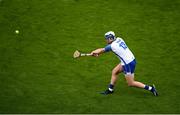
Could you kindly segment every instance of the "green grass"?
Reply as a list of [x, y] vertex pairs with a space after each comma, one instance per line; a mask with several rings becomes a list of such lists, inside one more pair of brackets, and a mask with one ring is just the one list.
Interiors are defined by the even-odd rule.
[[[180, 12], [180, 0], [99, 0], [95, 1], [91, 0], [1, 0], [0, 3], [0, 113], [180, 113], [180, 89], [180, 76], [179, 72], [180, 68], [180, 52]], [[72, 58], [73, 51], [77, 49], [84, 52], [88, 52], [95, 49], [106, 45], [103, 36], [106, 31], [113, 30], [116, 34], [124, 39], [135, 55], [138, 63], [136, 70], [136, 79], [148, 84], [156, 84], [160, 97], [153, 97], [152, 94], [146, 91], [134, 88], [129, 88], [125, 82], [123, 74], [119, 75], [119, 80], [114, 94], [110, 96], [103, 96], [98, 93], [106, 89], [110, 79], [111, 71], [115, 65], [120, 62], [111, 52], [96, 58], [87, 57], [76, 60]], [[15, 34], [17, 28], [21, 33]]]

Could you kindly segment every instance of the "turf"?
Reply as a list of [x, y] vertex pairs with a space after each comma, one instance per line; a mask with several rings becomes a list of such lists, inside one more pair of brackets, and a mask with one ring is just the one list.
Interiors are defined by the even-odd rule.
[[[0, 3], [0, 113], [155, 113], [180, 113], [180, 89], [179, 91], [180, 83], [179, 75], [180, 63], [180, 20], [180, 0], [85, 0], [1, 0]], [[149, 92], [139, 89], [128, 87], [124, 79], [123, 73], [119, 76], [119, 80], [116, 86], [114, 95], [104, 96], [98, 93], [106, 89], [110, 79], [111, 71], [115, 65], [120, 62], [112, 53], [108, 53], [96, 58], [88, 57], [77, 59], [72, 58], [73, 52], [77, 49], [83, 52], [89, 52], [99, 47], [104, 47], [106, 44], [103, 37], [105, 32], [111, 30], [115, 31], [116, 35], [122, 37], [135, 55], [137, 60], [136, 79], [148, 84], [156, 84], [160, 97], [155, 97]], [[15, 30], [19, 30], [20, 34], [15, 34]]]

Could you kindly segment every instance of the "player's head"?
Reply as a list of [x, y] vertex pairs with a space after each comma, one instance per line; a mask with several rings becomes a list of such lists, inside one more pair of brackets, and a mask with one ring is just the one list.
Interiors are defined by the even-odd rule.
[[116, 34], [112, 31], [108, 31], [110, 32], [105, 33], [105, 38], [108, 44], [112, 43], [116, 38], [115, 35]]

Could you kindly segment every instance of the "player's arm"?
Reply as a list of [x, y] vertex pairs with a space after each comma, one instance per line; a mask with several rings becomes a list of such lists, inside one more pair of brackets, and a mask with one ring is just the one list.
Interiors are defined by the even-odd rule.
[[108, 45], [104, 48], [99, 48], [91, 52], [92, 57], [93, 56], [97, 56], [96, 57], [103, 53], [110, 51], [112, 51], [111, 46], [112, 45]]
[[92, 57], [93, 56], [97, 56], [96, 57], [105, 52], [105, 48], [99, 48], [91, 52]]

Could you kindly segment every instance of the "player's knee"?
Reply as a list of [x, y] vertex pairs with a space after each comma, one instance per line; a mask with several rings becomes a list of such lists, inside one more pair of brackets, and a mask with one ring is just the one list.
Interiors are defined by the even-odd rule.
[[112, 71], [112, 75], [117, 75], [118, 73], [114, 68]]

